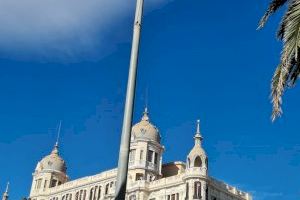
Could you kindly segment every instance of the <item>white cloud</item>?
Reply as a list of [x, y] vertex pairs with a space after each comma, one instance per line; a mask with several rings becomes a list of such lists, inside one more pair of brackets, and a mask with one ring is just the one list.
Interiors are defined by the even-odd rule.
[[[115, 47], [116, 44], [124, 39], [121, 34], [117, 34], [113, 31], [120, 31], [120, 23], [126, 21], [133, 14], [135, 6], [135, 0], [123, 1], [125, 0], [20, 0], [0, 0], [0, 58], [7, 57], [27, 59], [76, 60], [77, 58], [92, 59], [96, 59], [102, 56], [107, 52], [111, 52]], [[169, 0], [151, 0], [146, 6], [152, 9], [162, 5]]]

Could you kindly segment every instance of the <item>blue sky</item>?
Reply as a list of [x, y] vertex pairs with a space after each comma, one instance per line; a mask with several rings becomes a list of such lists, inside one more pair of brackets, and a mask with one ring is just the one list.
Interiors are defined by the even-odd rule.
[[[142, 32], [134, 122], [139, 120], [145, 104], [145, 97], [147, 92], [151, 120], [160, 130], [166, 150], [163, 158], [165, 162], [180, 160], [184, 161], [192, 146], [196, 119], [201, 118], [201, 128], [204, 139], [204, 146], [209, 157], [209, 171], [210, 175], [252, 193], [256, 200], [299, 200], [300, 137], [298, 133], [299, 87], [289, 90], [284, 97], [284, 115], [274, 123], [270, 122], [271, 105], [269, 99], [270, 78], [279, 59], [281, 43], [274, 39], [281, 13], [274, 15], [263, 31], [256, 31], [257, 24], [267, 5], [268, 1], [233, 1], [229, 3], [224, 1], [175, 0], [171, 1], [156, 0], [152, 2], [146, 1], [144, 21]], [[16, 1], [4, 1], [0, 3], [7, 11], [5, 18], [0, 20], [0, 43], [0, 122], [0, 191], [4, 190], [7, 181], [11, 181], [11, 199], [18, 199], [29, 194], [33, 171], [38, 161], [50, 152], [55, 142], [56, 135], [55, 130], [59, 121], [63, 121], [60, 152], [67, 163], [69, 176], [73, 179], [97, 173], [117, 166], [118, 152], [130, 52], [133, 15], [135, 1], [131, 0], [127, 4], [116, 1], [97, 0], [98, 4], [78, 0], [71, 6], [69, 0], [61, 1], [63, 5], [50, 4], [36, 5], [37, 0], [29, 0], [33, 12], [26, 12], [26, 6], [17, 7]], [[68, 13], [67, 17], [61, 13]], [[18, 22], [18, 18], [25, 20]]]

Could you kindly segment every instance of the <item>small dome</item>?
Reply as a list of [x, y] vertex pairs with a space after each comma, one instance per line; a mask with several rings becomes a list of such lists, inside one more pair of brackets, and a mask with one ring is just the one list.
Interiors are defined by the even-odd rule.
[[56, 144], [50, 155], [48, 155], [41, 160], [37, 165], [36, 170], [37, 171], [41, 172], [42, 171], [47, 170], [59, 172], [66, 173], [66, 169], [67, 169], [65, 161], [59, 156], [58, 147], [58, 145]]
[[151, 123], [150, 122], [147, 107], [144, 112], [144, 114], [140, 122], [136, 124], [132, 127], [132, 138], [133, 140], [139, 138], [151, 140], [160, 143], [160, 136], [159, 131], [156, 126], [155, 126]]

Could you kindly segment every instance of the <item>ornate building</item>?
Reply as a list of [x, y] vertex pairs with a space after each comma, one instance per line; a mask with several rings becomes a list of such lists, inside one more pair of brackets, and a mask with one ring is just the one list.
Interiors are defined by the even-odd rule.
[[[241, 191], [234, 187], [213, 178], [208, 175], [208, 158], [206, 153], [202, 147], [202, 136], [200, 132], [200, 121], [197, 121], [197, 128], [194, 138], [195, 142], [194, 146], [187, 156], [186, 162], [177, 161], [171, 163], [163, 164], [162, 157], [165, 150], [161, 143], [161, 137], [159, 131], [150, 121], [147, 109], [146, 109], [140, 122], [134, 125], [132, 129], [132, 134], [129, 161], [129, 165], [127, 191], [127, 199], [130, 200], [252, 200], [251, 196], [247, 193]], [[33, 180], [30, 195], [30, 200], [109, 200], [114, 199], [114, 193], [117, 170], [113, 169], [95, 175], [82, 178], [75, 180], [69, 180], [65, 161], [60, 157], [57, 142], [52, 152], [38, 163], [33, 174]]]

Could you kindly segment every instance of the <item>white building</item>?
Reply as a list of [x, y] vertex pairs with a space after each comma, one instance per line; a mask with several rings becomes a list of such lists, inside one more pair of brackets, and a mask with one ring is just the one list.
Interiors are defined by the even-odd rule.
[[[197, 128], [194, 139], [196, 143], [188, 155], [185, 162], [178, 161], [165, 164], [162, 163], [162, 157], [165, 150], [160, 141], [161, 137], [159, 131], [150, 121], [147, 109], [146, 109], [140, 122], [134, 125], [132, 129], [131, 148], [129, 164], [127, 191], [127, 199], [132, 200], [213, 200], [252, 200], [250, 194], [241, 191], [234, 187], [213, 178], [208, 175], [208, 160], [207, 155], [201, 145], [203, 139], [200, 132], [200, 121], [197, 122]], [[50, 155], [46, 156], [38, 163], [34, 172], [30, 196], [30, 200], [93, 200], [114, 199], [114, 193], [117, 170], [113, 169], [91, 176], [86, 177], [70, 181], [67, 174], [65, 161], [60, 157], [57, 142]]]

